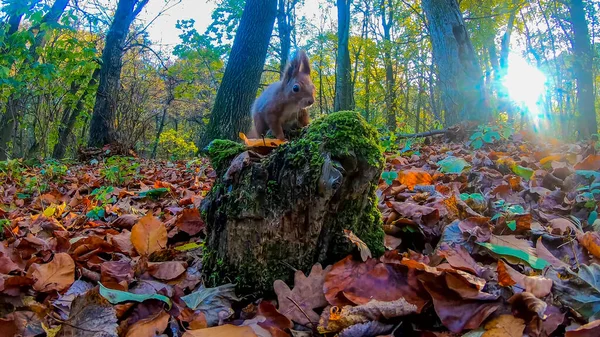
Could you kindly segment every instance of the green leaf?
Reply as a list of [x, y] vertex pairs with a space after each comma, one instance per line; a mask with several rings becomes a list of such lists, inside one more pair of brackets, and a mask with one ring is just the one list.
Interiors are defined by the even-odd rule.
[[399, 152], [402, 153], [404, 153], [408, 151], [410, 151], [412, 143], [412, 141], [410, 140], [408, 140], [405, 145], [403, 149]]
[[30, 195], [25, 193], [17, 193], [17, 198], [20, 199], [26, 199], [30, 198]]
[[528, 180], [533, 176], [534, 172], [532, 169], [520, 166], [521, 165], [515, 165], [511, 167], [512, 171], [519, 176], [527, 180]]
[[139, 194], [140, 197], [148, 197], [154, 199], [156, 199], [160, 197], [169, 191], [169, 189], [167, 188], [155, 188], [157, 189], [152, 189], [147, 191], [141, 192]]
[[0, 78], [8, 78], [10, 70], [9, 68], [4, 66], [0, 65]]
[[159, 300], [167, 304], [170, 310], [172, 304], [170, 299], [164, 295], [156, 294], [136, 294], [128, 292], [110, 289], [105, 287], [99, 282], [100, 289], [99, 294], [105, 298], [112, 304], [116, 304], [129, 301], [138, 302], [142, 302], [151, 299]]
[[443, 173], [451, 173], [460, 174], [466, 167], [470, 167], [470, 165], [467, 161], [462, 158], [454, 157], [453, 155], [442, 160], [437, 163], [440, 167], [440, 171]]
[[522, 205], [511, 205], [507, 207], [506, 208], [506, 212], [510, 214], [526, 214], [526, 212]]
[[595, 210], [591, 212], [590, 213], [588, 217], [588, 224], [593, 224], [596, 220], [598, 217], [598, 212]]
[[483, 137], [483, 133], [481, 132], [477, 132], [473, 134], [470, 138], [470, 140], [472, 140], [479, 139]]
[[174, 248], [175, 250], [183, 252], [186, 251], [194, 250], [195, 249], [202, 248], [204, 245], [200, 243], [192, 242], [185, 244]]
[[95, 207], [87, 213], [86, 212], [86, 217], [87, 217], [94, 220], [101, 220], [105, 215], [105, 209], [102, 207], [97, 207], [99, 206]]
[[507, 221], [507, 226], [513, 231], [517, 230], [516, 229], [516, 220], [512, 220], [508, 222]]
[[491, 221], [493, 221], [498, 219], [503, 215], [500, 213], [498, 213], [494, 215], [491, 219]]
[[501, 139], [501, 137], [499, 133], [495, 131], [489, 131], [484, 134], [482, 138], [486, 143], [493, 143], [495, 139], [497, 140]]
[[592, 178], [600, 178], [600, 172], [589, 170], [576, 170], [576, 174], [577, 174], [589, 179]]
[[488, 243], [476, 243], [488, 249], [494, 253], [501, 255], [515, 257], [522, 260], [530, 265], [533, 269], [541, 270], [550, 264], [546, 260], [530, 255], [523, 251], [512, 247], [496, 245]]
[[381, 177], [385, 180], [388, 185], [390, 185], [394, 182], [392, 181], [398, 177], [398, 173], [394, 171], [390, 171], [388, 172], [383, 172]]
[[473, 141], [472, 145], [475, 150], [480, 149], [483, 145], [483, 141], [480, 139], [476, 139], [478, 140]]

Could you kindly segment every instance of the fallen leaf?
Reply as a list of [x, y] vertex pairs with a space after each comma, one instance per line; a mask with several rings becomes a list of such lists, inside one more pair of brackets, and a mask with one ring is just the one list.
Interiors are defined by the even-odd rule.
[[269, 138], [251, 139], [247, 138], [246, 134], [240, 132], [239, 135], [240, 139], [244, 140], [245, 145], [249, 147], [276, 147], [282, 144], [286, 143], [286, 141], [284, 141], [277, 139]]
[[532, 268], [540, 270], [545, 268], [548, 264], [548, 262], [544, 260], [528, 254], [520, 250], [507, 246], [503, 246], [495, 245], [488, 243], [478, 243], [479, 245], [484, 247], [488, 249], [494, 253], [505, 256], [510, 256], [515, 257], [519, 259], [528, 263]]
[[231, 302], [239, 300], [235, 294], [235, 285], [231, 284], [227, 284], [212, 288], [207, 288], [201, 287], [195, 291], [181, 298], [189, 309], [202, 311], [205, 316], [209, 326], [213, 326], [218, 324], [220, 316], [226, 316], [222, 318], [227, 318], [233, 314], [233, 310], [231, 308]]
[[413, 190], [415, 186], [420, 185], [432, 185], [434, 181], [431, 175], [427, 172], [423, 170], [406, 170], [400, 172], [397, 179], [403, 185], [407, 186], [411, 190]]
[[566, 331], [565, 337], [595, 337], [600, 336], [600, 320], [595, 320], [576, 329]]
[[171, 305], [171, 300], [167, 297], [163, 295], [157, 294], [139, 294], [111, 289], [105, 287], [99, 282], [100, 289], [99, 293], [111, 303], [116, 304], [129, 301], [138, 302], [142, 302], [151, 299], [159, 300], [167, 304], [170, 309]]
[[152, 337], [159, 336], [166, 330], [170, 317], [168, 313], [161, 311], [158, 315], [145, 319], [140, 320], [135, 323], [128, 328], [127, 332], [126, 337]]
[[593, 155], [593, 154], [588, 156], [583, 160], [575, 164], [573, 168], [576, 170], [596, 171], [600, 170], [600, 155]]
[[59, 332], [58, 337], [70, 337], [74, 336], [81, 337], [117, 337], [117, 319], [115, 309], [106, 300], [99, 296], [97, 291], [89, 291], [84, 295], [78, 296], [73, 302], [71, 312], [68, 319]]
[[131, 242], [140, 255], [148, 255], [165, 248], [167, 243], [167, 231], [165, 225], [158, 219], [149, 212], [145, 216], [140, 219], [133, 227], [131, 231]]
[[600, 258], [600, 235], [597, 234], [599, 233], [591, 232], [587, 232], [582, 235], [583, 236], [578, 236], [578, 239], [582, 246], [586, 248], [594, 257], [599, 258]]
[[579, 272], [575, 273], [569, 269], [556, 270], [551, 268], [547, 271], [546, 276], [553, 280], [553, 286], [552, 291], [554, 295], [562, 304], [575, 310], [586, 319], [600, 316], [600, 265], [596, 264], [592, 264], [589, 266], [585, 265], [581, 265]]
[[[326, 274], [332, 269], [332, 265], [324, 269], [317, 263], [312, 267], [308, 277], [301, 271], [296, 271], [294, 277], [294, 288], [290, 289], [287, 284], [280, 280], [275, 281], [273, 287], [278, 299], [279, 308], [279, 312], [298, 324], [306, 325], [312, 322], [318, 322], [320, 316], [313, 310], [327, 305], [327, 300], [323, 293], [325, 278]], [[302, 307], [303, 312], [297, 306]]]
[[537, 256], [544, 259], [550, 263], [554, 268], [558, 268], [558, 269], [566, 267], [568, 267], [568, 264], [564, 263], [564, 262], [557, 258], [543, 245], [541, 236], [539, 237], [536, 244], [536, 250]]
[[169, 261], [165, 262], [149, 263], [148, 266], [148, 273], [155, 278], [166, 281], [175, 279], [185, 273], [187, 264], [181, 261]]
[[521, 289], [531, 293], [537, 297], [542, 298], [546, 296], [551, 292], [552, 284], [553, 284], [552, 280], [541, 276], [527, 276], [520, 273], [499, 259], [497, 268], [499, 284], [502, 286], [509, 286], [518, 285]]
[[464, 158], [458, 157], [450, 156], [438, 162], [437, 165], [440, 166], [440, 172], [444, 173], [459, 174], [466, 168], [470, 167], [470, 165]]
[[528, 292], [524, 292], [513, 295], [508, 301], [512, 306], [512, 311], [519, 314], [519, 317], [529, 320], [533, 318], [533, 317], [537, 317], [543, 320], [546, 318], [545, 313], [548, 306], [546, 302], [542, 301], [533, 294]]
[[258, 337], [252, 328], [248, 326], [236, 326], [228, 324], [220, 326], [205, 329], [193, 330], [189, 330], [184, 333], [182, 337]]
[[477, 263], [466, 250], [465, 248], [459, 245], [455, 245], [452, 247], [445, 243], [440, 246], [440, 252], [441, 256], [445, 258], [451, 266], [457, 269], [466, 271], [474, 274], [478, 276], [482, 276], [486, 269]]
[[489, 322], [485, 324], [485, 333], [483, 333], [482, 337], [522, 337], [525, 326], [525, 322], [521, 319], [515, 317], [511, 315], [500, 315]]
[[180, 216], [177, 220], [175, 224], [181, 231], [185, 232], [191, 236], [193, 236], [201, 232], [205, 228], [205, 224], [200, 215], [198, 209], [194, 207], [195, 208], [185, 208]]
[[54, 255], [54, 258], [48, 263], [40, 265], [41, 264], [35, 264], [31, 265], [28, 271], [28, 275], [35, 280], [33, 287], [36, 290], [41, 292], [58, 291], [62, 291], [68, 288], [75, 280], [75, 264], [72, 258], [66, 253], [59, 253]]
[[361, 257], [361, 258], [363, 262], [372, 257], [371, 251], [370, 250], [366, 244], [351, 231], [349, 230], [344, 229], [344, 236], [351, 242], [356, 245], [359, 250]]
[[357, 324], [347, 328], [341, 331], [337, 336], [342, 337], [354, 337], [373, 336], [377, 336], [391, 331], [394, 326], [393, 325], [381, 323], [382, 322], [372, 321], [374, 322], [369, 322]]

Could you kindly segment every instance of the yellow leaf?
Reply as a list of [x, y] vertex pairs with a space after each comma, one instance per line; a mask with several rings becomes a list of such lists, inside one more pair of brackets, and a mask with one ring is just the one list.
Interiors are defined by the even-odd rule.
[[278, 139], [268, 138], [252, 139], [248, 139], [246, 135], [240, 131], [239, 136], [244, 142], [246, 146], [251, 147], [276, 147], [282, 144], [286, 143], [286, 141], [283, 141]]
[[486, 332], [481, 337], [522, 337], [525, 326], [525, 322], [521, 319], [515, 317], [511, 315], [501, 315], [492, 320], [485, 325]]

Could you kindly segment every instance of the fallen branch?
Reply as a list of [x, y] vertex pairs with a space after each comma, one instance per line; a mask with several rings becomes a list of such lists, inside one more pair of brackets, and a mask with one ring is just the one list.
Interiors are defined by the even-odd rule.
[[433, 130], [425, 132], [418, 133], [412, 134], [402, 134], [398, 135], [399, 140], [400, 139], [409, 138], [415, 138], [426, 137], [436, 135], [449, 133], [448, 132], [452, 130], [444, 129], [442, 130]]

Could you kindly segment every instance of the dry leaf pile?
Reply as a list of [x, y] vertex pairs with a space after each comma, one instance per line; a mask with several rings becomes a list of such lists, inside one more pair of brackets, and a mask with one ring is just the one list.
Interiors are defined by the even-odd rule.
[[[0, 336], [185, 336], [272, 337], [295, 336], [487, 336], [588, 337], [600, 335], [600, 222], [597, 209], [600, 198], [600, 158], [592, 144], [565, 144], [516, 133], [510, 140], [492, 139], [475, 147], [468, 143], [439, 143], [407, 146], [403, 150], [388, 154], [378, 193], [387, 250], [383, 256], [373, 257], [367, 246], [352, 231], [343, 233], [357, 248], [356, 253], [328, 266], [315, 265], [308, 275], [297, 270], [293, 284], [274, 282], [274, 297], [253, 302], [237, 297], [233, 284], [205, 288], [200, 265], [205, 227], [197, 208], [211, 186], [215, 174], [206, 161], [167, 163], [136, 160], [136, 170], [95, 162], [67, 167], [55, 162], [33, 167], [14, 161], [0, 165], [0, 223], [3, 229], [0, 250]], [[278, 145], [245, 139], [249, 145], [267, 149]]]

